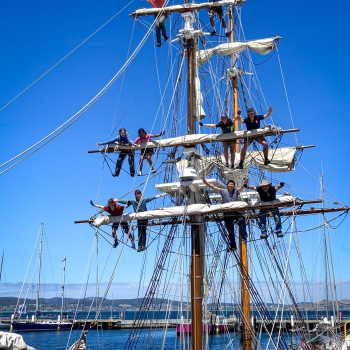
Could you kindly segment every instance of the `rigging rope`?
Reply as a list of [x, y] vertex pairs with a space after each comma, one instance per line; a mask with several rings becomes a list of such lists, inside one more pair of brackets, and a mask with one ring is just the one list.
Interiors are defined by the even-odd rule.
[[77, 46], [66, 55], [38, 78], [26, 88], [12, 99], [0, 109], [0, 112], [10, 105], [12, 103], [18, 98], [22, 95], [38, 82], [44, 77], [61, 63], [89, 40], [102, 29], [108, 24], [133, 2], [135, 1], [133, 0], [132, 0], [127, 4], [119, 11], [114, 15], [106, 22], [91, 34]]
[[[76, 122], [79, 119], [106, 93], [113, 85], [127, 68], [141, 49], [145, 43], [151, 32], [152, 28], [151, 27], [129, 58], [115, 75], [89, 102], [70, 118], [64, 123], [48, 135], [27, 149], [11, 159], [0, 165], [0, 168], [20, 157], [31, 150], [34, 149], [31, 153], [18, 161], [1, 172], [0, 171], [0, 176], [26, 159], [35, 153], [54, 139]], [[34, 148], [42, 143], [42, 145], [35, 149]], [[53, 137], [50, 139], [51, 135]], [[55, 135], [53, 134], [58, 133]]]

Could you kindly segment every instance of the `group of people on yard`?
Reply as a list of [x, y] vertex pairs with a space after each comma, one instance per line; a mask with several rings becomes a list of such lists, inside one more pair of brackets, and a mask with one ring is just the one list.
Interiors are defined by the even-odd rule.
[[[263, 202], [270, 202], [276, 199], [276, 192], [284, 186], [284, 182], [280, 182], [278, 186], [272, 186], [270, 182], [266, 180], [263, 180], [258, 187], [248, 185], [249, 179], [245, 179], [240, 187], [236, 189], [234, 180], [228, 180], [226, 189], [220, 188], [207, 182], [205, 178], [202, 178], [203, 183], [221, 195], [223, 203], [228, 203], [238, 201], [238, 197], [242, 190], [246, 188], [257, 191], [260, 196], [260, 200]], [[229, 240], [229, 250], [234, 252], [237, 248], [234, 233], [234, 222], [237, 222], [239, 229], [239, 233], [243, 241], [246, 241], [247, 237], [245, 218], [241, 212], [237, 211], [238, 212], [224, 212], [224, 221], [228, 232]], [[280, 213], [278, 208], [271, 209], [261, 209], [257, 219], [261, 234], [260, 239], [266, 239], [267, 237], [266, 217], [270, 214], [274, 219], [276, 227], [275, 229], [277, 237], [283, 237]]]
[[[133, 146], [137, 147], [141, 143], [150, 142], [152, 139], [152, 137], [158, 137], [163, 136], [165, 132], [163, 131], [158, 134], [148, 134], [142, 127], [138, 131], [138, 136], [133, 142], [127, 133], [125, 128], [120, 128], [118, 136], [114, 138], [107, 141], [97, 143], [98, 146], [114, 143], [124, 146]], [[128, 155], [129, 166], [130, 170], [130, 176], [135, 176], [134, 152], [133, 148], [129, 150], [122, 150], [119, 155], [116, 165], [115, 170], [112, 176], [119, 176], [123, 163], [127, 155]], [[145, 158], [150, 165], [151, 173], [157, 173], [153, 166], [152, 156], [154, 152], [152, 148], [147, 148], [141, 151], [138, 176], [142, 176], [143, 162]]]
[[[283, 182], [274, 187], [267, 180], [263, 180], [258, 187], [248, 185], [248, 179], [245, 179], [240, 187], [236, 189], [234, 180], [228, 180], [226, 189], [219, 188], [207, 182], [205, 178], [201, 180], [209, 187], [221, 195], [223, 203], [239, 201], [238, 197], [243, 188], [247, 188], [258, 192], [262, 202], [269, 202], [276, 199], [276, 192], [285, 185]], [[112, 216], [121, 216], [126, 208], [131, 205], [136, 213], [147, 211], [146, 204], [151, 201], [162, 196], [162, 195], [146, 198], [142, 198], [142, 194], [140, 190], [135, 190], [135, 200], [119, 200], [115, 198], [108, 199], [108, 206], [96, 205], [91, 201], [92, 205], [107, 212]], [[238, 223], [240, 236], [245, 240], [247, 236], [245, 218], [241, 212], [224, 212], [224, 221], [228, 232], [230, 245], [229, 250], [236, 250], [236, 244], [234, 236], [234, 221]], [[125, 128], [120, 128], [118, 137], [104, 142], [97, 142], [98, 146], [116, 142], [121, 145], [128, 146], [137, 146], [138, 144], [151, 141], [153, 137], [159, 137], [164, 135], [163, 131], [158, 134], [148, 134], [142, 127], [138, 131], [138, 136], [133, 142], [127, 133]], [[267, 215], [271, 215], [275, 219], [277, 237], [283, 237], [281, 223], [280, 214], [278, 208], [271, 209], [263, 209], [259, 211], [258, 224], [261, 231], [260, 239], [267, 239], [267, 234], [266, 219]], [[248, 108], [247, 113], [248, 117], [242, 118], [240, 111], [235, 119], [246, 125], [247, 130], [252, 130], [260, 128], [260, 122], [266, 118], [271, 116], [273, 108], [269, 107], [268, 112], [264, 115], [257, 115], [253, 108]], [[130, 175], [135, 176], [134, 153], [133, 149], [121, 150], [118, 158], [113, 176], [118, 176], [120, 172], [123, 162], [128, 154], [129, 159]], [[148, 220], [146, 219], [137, 220], [138, 236], [138, 251], [140, 252], [146, 249], [146, 231]], [[228, 133], [233, 131], [233, 121], [228, 118], [227, 114], [221, 114], [221, 121], [216, 124], [204, 124], [199, 121], [200, 126], [211, 127], [220, 127], [223, 133]], [[156, 172], [152, 160], [153, 148], [146, 148], [141, 150], [139, 169], [138, 175], [142, 175], [142, 168], [144, 159], [148, 160], [152, 174]], [[235, 153], [235, 147], [228, 141], [223, 142], [226, 165], [229, 168], [228, 149], [230, 149], [231, 161], [231, 168], [234, 169]], [[241, 153], [241, 159], [236, 169], [243, 169], [243, 165], [247, 148], [253, 140], [249, 138], [245, 138]], [[268, 158], [268, 146], [264, 137], [260, 136], [254, 140], [263, 145], [263, 152], [265, 159], [264, 164], [267, 165], [271, 162]], [[128, 235], [132, 248], [136, 249], [134, 238], [127, 223], [123, 222], [121, 225], [123, 232]], [[118, 247], [118, 241], [116, 233], [119, 226], [119, 222], [112, 225], [112, 235], [114, 239], [113, 248]], [[122, 206], [118, 205], [117, 202], [126, 205]]]
[[[147, 198], [142, 198], [142, 192], [139, 190], [135, 190], [135, 200], [122, 200], [115, 198], [110, 198], [108, 201], [108, 205], [106, 206], [95, 204], [91, 201], [90, 202], [91, 205], [97, 208], [99, 208], [108, 213], [112, 216], [119, 216], [123, 215], [125, 209], [132, 205], [134, 209], [134, 211], [138, 213], [147, 211], [146, 204], [154, 200], [163, 196], [162, 194]], [[112, 247], [115, 248], [118, 246], [119, 242], [117, 236], [117, 231], [120, 224], [124, 233], [127, 234], [133, 249], [136, 249], [134, 237], [129, 226], [127, 222], [119, 222], [121, 221], [112, 224], [112, 236], [114, 240]], [[138, 238], [138, 253], [146, 249], [146, 237], [147, 233], [146, 231], [148, 220], [146, 219], [137, 220]], [[125, 206], [118, 205], [117, 203], [125, 204]]]
[[[265, 115], [257, 115], [254, 108], [248, 108], [247, 113], [248, 117], [244, 118], [241, 115], [241, 111], [239, 111], [237, 116], [233, 119], [237, 120], [246, 126], [247, 131], [256, 129], [260, 128], [260, 122], [265, 119], [271, 116], [273, 108], [269, 106], [268, 111]], [[220, 122], [213, 124], [206, 124], [199, 122], [199, 126], [212, 127], [218, 127], [222, 129], [222, 133], [228, 133], [234, 131], [234, 122], [228, 118], [227, 114], [222, 113]], [[226, 167], [229, 167], [228, 151], [230, 148], [231, 168], [233, 169], [235, 168], [234, 164], [235, 160], [235, 142], [225, 141], [223, 142], [224, 152], [224, 156], [226, 164]], [[242, 139], [244, 143], [241, 152], [240, 157], [240, 161], [236, 169], [243, 169], [243, 166], [246, 154], [247, 149], [253, 140], [249, 138]], [[263, 145], [263, 149], [264, 161], [264, 165], [270, 164], [271, 162], [268, 158], [268, 145], [266, 140], [262, 135], [254, 140]]]

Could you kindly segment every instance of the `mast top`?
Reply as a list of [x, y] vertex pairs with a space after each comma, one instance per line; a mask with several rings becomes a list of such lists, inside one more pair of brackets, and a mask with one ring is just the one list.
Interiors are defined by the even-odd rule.
[[161, 12], [167, 14], [194, 11], [201, 9], [211, 8], [223, 6], [232, 6], [241, 5], [246, 0], [222, 0], [224, 1], [207, 2], [199, 4], [189, 3], [190, 4], [175, 5], [167, 7], [157, 8], [147, 8], [136, 10], [128, 16], [135, 17], [145, 16], [152, 15], [156, 15]]

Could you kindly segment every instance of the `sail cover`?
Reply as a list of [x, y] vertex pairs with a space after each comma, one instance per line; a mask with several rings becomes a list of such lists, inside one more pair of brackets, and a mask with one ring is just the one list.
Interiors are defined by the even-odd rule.
[[[246, 175], [250, 165], [276, 173], [286, 172], [295, 170], [295, 147], [284, 147], [286, 148], [269, 149], [268, 157], [272, 162], [268, 165], [264, 165], [264, 158], [261, 151], [253, 151], [247, 152], [244, 164], [244, 168], [241, 170], [235, 170], [225, 167], [225, 160], [223, 155], [202, 157], [201, 159], [200, 176], [205, 176], [217, 168], [226, 180], [233, 179], [236, 183], [240, 183]], [[240, 153], [235, 153], [235, 167], [238, 165], [240, 157]], [[178, 169], [186, 167], [186, 164], [177, 163]], [[186, 160], [181, 161], [186, 163]]]
[[142, 143], [139, 144], [139, 147], [120, 145], [116, 143], [112, 143], [108, 145], [109, 148], [114, 147], [115, 152], [123, 150], [128, 150], [132, 149], [134, 150], [139, 148], [161, 148], [165, 147], [186, 146], [192, 146], [198, 144], [203, 144], [205, 143], [229, 141], [246, 138], [248, 137], [253, 139], [262, 136], [270, 136], [284, 133], [293, 131], [294, 132], [300, 130], [298, 129], [283, 130], [273, 125], [267, 125], [263, 128], [246, 131], [237, 131], [229, 133], [213, 134], [190, 134], [173, 138], [171, 138]]
[[10, 333], [1, 331], [0, 334], [0, 347], [1, 349], [22, 350], [36, 350], [36, 349], [27, 345], [24, 341], [22, 336], [18, 334]]
[[198, 64], [202, 65], [208, 61], [212, 56], [214, 54], [218, 54], [224, 56], [236, 54], [248, 48], [253, 51], [261, 55], [265, 55], [269, 53], [274, 49], [276, 45], [275, 41], [281, 40], [281, 37], [277, 36], [276, 37], [257, 40], [245, 42], [241, 42], [225, 43], [217, 46], [211, 49], [207, 49], [198, 51], [197, 54]]
[[235, 210], [238, 211], [247, 208], [247, 204], [242, 201], [233, 202], [222, 204], [211, 205], [205, 204], [193, 204], [186, 206], [181, 206], [165, 208], [155, 210], [151, 210], [143, 212], [126, 214], [122, 216], [106, 216], [102, 215], [96, 218], [93, 222], [93, 226], [99, 227], [102, 225], [107, 225], [111, 223], [115, 223], [124, 222], [135, 220], [154, 219], [191, 215], [209, 214], [219, 212], [223, 212]]
[[[156, 14], [161, 11], [163, 11], [166, 13], [179, 12], [194, 11], [196, 10], [222, 6], [227, 6], [240, 4], [246, 0], [225, 0], [221, 1], [210, 2], [200, 3], [191, 3], [179, 5], [175, 5], [161, 8], [148, 9], [146, 8], [137, 10], [129, 16], [144, 16], [149, 15]], [[160, 2], [160, 0], [148, 0], [153, 6], [152, 2]]]

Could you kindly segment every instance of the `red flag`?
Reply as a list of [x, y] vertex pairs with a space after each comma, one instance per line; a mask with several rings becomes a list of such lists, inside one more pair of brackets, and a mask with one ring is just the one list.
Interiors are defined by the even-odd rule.
[[165, 1], [166, 0], [147, 0], [152, 6], [152, 7], [156, 8], [160, 8], [164, 7]]

